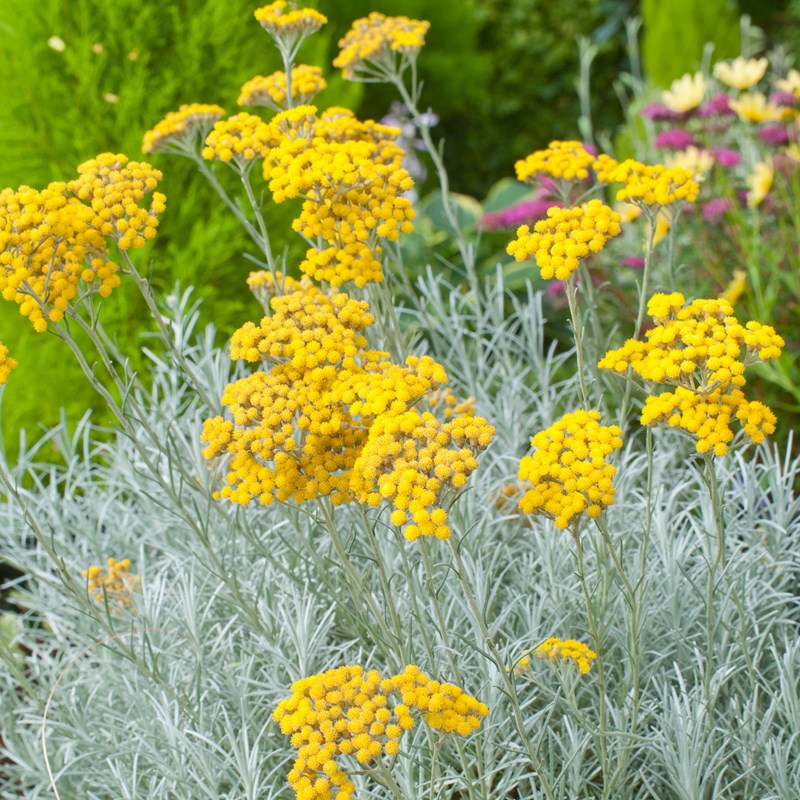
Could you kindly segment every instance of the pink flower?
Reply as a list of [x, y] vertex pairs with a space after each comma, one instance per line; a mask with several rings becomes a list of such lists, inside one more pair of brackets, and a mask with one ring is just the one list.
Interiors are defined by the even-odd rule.
[[729, 116], [735, 113], [731, 108], [729, 103], [730, 99], [728, 95], [724, 93], [720, 93], [712, 98], [700, 108], [699, 113], [700, 117], [725, 116]]
[[723, 167], [730, 167], [737, 166], [741, 160], [739, 154], [734, 150], [726, 148], [714, 148], [713, 152], [718, 164]]
[[624, 257], [619, 261], [623, 265], [635, 269], [643, 269], [645, 261], [644, 258], [635, 256], [627, 256], [629, 257]]
[[704, 205], [702, 211], [704, 219], [708, 222], [716, 222], [728, 212], [732, 207], [732, 201], [728, 198], [715, 198], [708, 202]]
[[660, 132], [656, 135], [654, 144], [657, 149], [670, 149], [683, 150], [694, 145], [693, 137], [687, 131], [680, 129], [671, 129]]
[[764, 127], [757, 132], [757, 137], [763, 142], [769, 146], [774, 147], [782, 146], [788, 143], [789, 139], [789, 131], [785, 126], [777, 125], [772, 125]]
[[661, 122], [668, 121], [673, 122], [682, 119], [682, 115], [672, 110], [662, 103], [653, 102], [646, 105], [640, 113], [644, 117], [654, 122]]

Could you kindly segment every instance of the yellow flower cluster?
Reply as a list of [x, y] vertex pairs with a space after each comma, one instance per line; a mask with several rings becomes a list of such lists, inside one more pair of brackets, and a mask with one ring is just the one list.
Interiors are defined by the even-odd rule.
[[[279, 71], [267, 76], [257, 76], [243, 85], [237, 103], [242, 106], [262, 106], [271, 108], [279, 112], [287, 107], [287, 87], [286, 72]], [[304, 65], [300, 65], [291, 70], [291, 99], [305, 105], [317, 94], [328, 86], [320, 67]]]
[[589, 175], [589, 169], [595, 161], [595, 157], [585, 150], [582, 143], [577, 141], [551, 141], [546, 149], [535, 152], [523, 159], [516, 162], [515, 169], [518, 180], [531, 183], [537, 175], [546, 175], [553, 178], [569, 181], [578, 181], [585, 180]]
[[257, 372], [227, 387], [222, 400], [234, 420], [218, 417], [206, 421], [204, 428], [205, 458], [229, 455], [227, 483], [218, 494], [242, 505], [257, 497], [263, 504], [291, 499], [298, 502], [328, 495], [334, 504], [357, 500], [376, 507], [384, 497], [410, 510], [427, 534], [446, 536], [446, 513], [436, 505], [441, 491], [460, 488], [477, 465], [475, 455], [489, 444], [494, 430], [482, 418], [466, 417], [440, 423], [432, 416], [407, 410], [426, 393], [448, 380], [442, 367], [428, 357], [407, 359], [405, 367], [393, 364], [386, 353], [368, 350], [362, 331], [374, 321], [367, 304], [334, 290], [329, 295], [312, 285], [308, 278], [299, 281], [278, 275], [285, 294], [271, 298], [272, 313], [257, 325], [247, 323], [231, 337], [231, 358], [270, 364], [270, 370]]
[[525, 514], [542, 514], [553, 519], [558, 528], [564, 529], [577, 522], [584, 511], [591, 517], [598, 517], [604, 509], [613, 504], [615, 491], [612, 482], [616, 472], [615, 467], [607, 462], [607, 458], [622, 446], [621, 431], [618, 426], [601, 426], [599, 411], [578, 410], [564, 416], [548, 428], [536, 434], [530, 441], [535, 450], [532, 456], [525, 456], [520, 462], [518, 478], [532, 485], [519, 501], [519, 507]]
[[[488, 711], [486, 706], [453, 685], [432, 680], [412, 664], [398, 675], [384, 680], [376, 670], [365, 671], [359, 666], [340, 667], [295, 682], [291, 688], [292, 694], [278, 704], [273, 716], [297, 751], [297, 757], [287, 777], [299, 800], [330, 800], [335, 790], [338, 800], [350, 800], [355, 788], [338, 762], [339, 756], [353, 756], [359, 765], [366, 765], [383, 755], [391, 758], [398, 754], [403, 733], [415, 726], [413, 711], [420, 713], [427, 724], [437, 730], [466, 736], [478, 727]], [[390, 705], [392, 694], [400, 695], [401, 703]]]
[[79, 166], [80, 177], [70, 183], [54, 182], [41, 191], [26, 186], [0, 191], [0, 289], [4, 299], [15, 302], [39, 333], [47, 329], [48, 320], [60, 321], [70, 301], [77, 295], [79, 283], [99, 283], [98, 293], [106, 298], [119, 283], [116, 265], [108, 259], [106, 237], [113, 237], [121, 249], [143, 246], [155, 233], [158, 215], [165, 207], [165, 196], [155, 191], [149, 211], [138, 205], [145, 195], [153, 191], [162, 175], [146, 163], [129, 162], [126, 156], [106, 153]]
[[99, 602], [103, 603], [107, 599], [109, 606], [130, 606], [132, 601], [131, 594], [139, 588], [140, 581], [139, 577], [130, 574], [130, 559], [119, 560], [108, 558], [106, 566], [102, 567], [94, 565], [82, 571], [82, 577], [87, 580], [87, 590]]
[[458, 416], [443, 424], [430, 413], [420, 413], [414, 409], [396, 415], [387, 414], [379, 417], [370, 426], [369, 435], [354, 466], [351, 485], [359, 502], [378, 507], [384, 498], [395, 507], [390, 517], [393, 524], [402, 528], [406, 540], [413, 541], [422, 536], [434, 536], [440, 539], [450, 538], [451, 530], [441, 494], [461, 489], [477, 466], [477, 455], [491, 443], [496, 429], [480, 417]]
[[367, 282], [383, 280], [380, 240], [396, 241], [400, 234], [412, 231], [414, 214], [410, 200], [402, 195], [413, 187], [413, 180], [401, 165], [403, 150], [394, 143], [401, 131], [371, 121], [361, 122], [344, 109], [331, 109], [317, 118], [314, 106], [299, 106], [276, 116], [272, 125], [281, 132], [280, 141], [264, 164], [264, 174], [276, 202], [300, 196], [304, 198], [301, 212], [292, 227], [317, 246], [309, 248], [299, 269], [317, 280], [326, 281], [337, 287], [349, 279], [363, 287]]
[[259, 117], [245, 112], [241, 112], [226, 119], [218, 120], [206, 138], [202, 154], [206, 160], [218, 159], [224, 162], [232, 162], [240, 170], [248, 169], [254, 160], [264, 158], [277, 143], [277, 132], [274, 127]]
[[[122, 250], [145, 247], [146, 241], [155, 237], [159, 214], [165, 210], [166, 196], [154, 190], [163, 176], [161, 172], [145, 162], [130, 162], [125, 155], [104, 153], [78, 166], [79, 177], [67, 184], [67, 188], [78, 198], [91, 206], [96, 215], [95, 223], [104, 236], [112, 236]], [[138, 205], [144, 197], [152, 191], [153, 196], [149, 210]]]
[[535, 257], [543, 279], [567, 280], [578, 267], [581, 260], [601, 250], [609, 240], [621, 232], [620, 215], [596, 198], [575, 208], [550, 207], [545, 218], [535, 223], [533, 233], [527, 224], [517, 229], [517, 238], [507, 245], [507, 252], [519, 262]]
[[616, 193], [616, 199], [644, 206], [664, 206], [681, 201], [694, 202], [699, 192], [699, 185], [693, 178], [693, 172], [678, 166], [668, 167], [661, 165], [646, 165], [631, 158], [619, 163], [609, 156], [602, 154], [594, 161], [594, 172], [601, 183], [620, 183], [624, 186]]
[[17, 367], [18, 365], [16, 360], [9, 356], [9, 352], [6, 346], [0, 341], [0, 385], [6, 384], [11, 371]]
[[317, 10], [306, 8], [298, 8], [295, 3], [284, 0], [277, 1], [259, 8], [254, 11], [255, 18], [270, 35], [279, 42], [291, 42], [315, 32], [328, 22], [327, 18]]
[[430, 26], [428, 21], [410, 19], [404, 16], [389, 17], [377, 12], [372, 12], [368, 17], [357, 19], [347, 33], [339, 42], [340, 52], [333, 62], [333, 66], [342, 69], [345, 78], [353, 79], [368, 62], [379, 65], [388, 58], [393, 59], [393, 54], [397, 52], [414, 55], [425, 45], [425, 36]]
[[223, 108], [217, 105], [195, 103], [180, 105], [178, 112], [170, 112], [150, 130], [145, 133], [142, 148], [144, 153], [165, 152], [180, 152], [184, 150], [195, 150], [195, 140], [204, 140], [214, 123], [223, 117], [225, 112]]
[[532, 652], [539, 658], [548, 660], [555, 663], [562, 662], [572, 662], [583, 676], [590, 671], [592, 661], [596, 658], [596, 654], [586, 645], [576, 640], [562, 640], [555, 637], [550, 637]]
[[774, 431], [776, 419], [768, 407], [757, 401], [747, 401], [741, 389], [745, 384], [744, 369], [752, 363], [777, 358], [785, 342], [771, 327], [752, 321], [743, 326], [735, 318], [731, 304], [725, 299], [699, 299], [687, 304], [682, 293], [654, 294], [648, 305], [648, 312], [657, 324], [646, 333], [646, 341], [630, 339], [619, 349], [610, 351], [599, 363], [600, 368], [623, 372], [629, 367], [648, 383], [661, 383], [676, 386], [675, 391], [648, 396], [641, 417], [642, 424], [665, 424], [682, 429], [697, 438], [696, 450], [701, 453], [712, 451], [719, 456], [725, 455], [734, 437], [730, 424], [735, 415], [749, 439], [759, 442]]

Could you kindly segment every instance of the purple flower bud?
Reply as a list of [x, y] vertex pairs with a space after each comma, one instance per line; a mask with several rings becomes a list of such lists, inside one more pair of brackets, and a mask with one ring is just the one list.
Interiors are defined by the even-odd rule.
[[776, 105], [793, 108], [799, 106], [800, 106], [800, 98], [793, 94], [794, 93], [779, 90], [772, 93], [769, 98], [769, 102]]
[[653, 102], [646, 105], [640, 113], [644, 117], [654, 122], [666, 122], [664, 121], [674, 122], [681, 119], [682, 115], [662, 104], [657, 102]]
[[681, 129], [670, 129], [661, 132], [656, 135], [654, 144], [657, 149], [672, 149], [683, 150], [695, 144], [690, 133]]
[[635, 269], [643, 269], [645, 262], [644, 258], [640, 257], [632, 256], [621, 258], [620, 263], [623, 265]]
[[732, 201], [728, 198], [715, 198], [706, 203], [703, 207], [702, 211], [704, 219], [708, 222], [718, 222], [732, 207]]
[[770, 125], [764, 127], [757, 132], [757, 137], [763, 142], [769, 146], [774, 147], [782, 146], [787, 144], [789, 140], [789, 131], [785, 126], [777, 125]]
[[724, 93], [720, 93], [713, 97], [700, 108], [698, 113], [701, 117], [724, 116], [734, 115], [735, 113], [731, 108], [729, 103], [730, 99], [728, 95]]
[[741, 161], [739, 154], [734, 150], [726, 148], [714, 148], [713, 151], [715, 158], [718, 164], [723, 167], [730, 167], [737, 166]]
[[561, 203], [552, 199], [542, 197], [523, 201], [507, 209], [495, 212], [487, 212], [479, 219], [479, 227], [484, 230], [496, 230], [516, 227], [522, 224], [531, 223], [546, 216], [548, 209], [553, 206], [562, 207]]

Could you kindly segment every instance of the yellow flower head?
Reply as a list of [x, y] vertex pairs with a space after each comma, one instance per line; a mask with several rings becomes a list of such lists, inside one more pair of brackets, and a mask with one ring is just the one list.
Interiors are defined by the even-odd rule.
[[763, 161], [758, 162], [755, 166], [753, 172], [746, 177], [746, 182], [749, 189], [747, 196], [747, 201], [748, 207], [753, 208], [757, 207], [764, 199], [767, 195], [772, 187], [774, 178], [774, 167], [771, 158], [768, 158]]
[[413, 187], [413, 181], [401, 164], [404, 151], [395, 142], [401, 131], [370, 121], [362, 122], [339, 109], [331, 109], [317, 118], [314, 106], [300, 106], [276, 116], [271, 125], [280, 131], [279, 143], [264, 162], [264, 176], [277, 203], [300, 196], [305, 198], [300, 215], [293, 223], [293, 228], [307, 239], [319, 243], [308, 249], [300, 270], [317, 280], [330, 282], [334, 287], [352, 279], [358, 286], [382, 279], [381, 240], [396, 241], [400, 235], [412, 231], [415, 214], [408, 197], [402, 196]]
[[713, 71], [714, 77], [729, 87], [741, 90], [749, 89], [760, 81], [765, 75], [768, 64], [767, 58], [749, 59], [739, 57], [731, 62], [718, 62], [714, 67]]
[[746, 288], [747, 282], [747, 271], [739, 269], [734, 271], [733, 276], [720, 297], [729, 303], [733, 307], [743, 294]]
[[[146, 162], [130, 162], [126, 155], [105, 153], [78, 166], [79, 177], [67, 184], [67, 188], [77, 197], [91, 206], [98, 216], [95, 223], [104, 235], [114, 237], [120, 249], [141, 248], [149, 240], [155, 237], [159, 214], [165, 210], [166, 199], [163, 194], [154, 190], [164, 175]], [[152, 191], [153, 199], [148, 209], [142, 208], [138, 204]]]
[[10, 374], [10, 372], [18, 366], [17, 361], [9, 356], [9, 352], [6, 346], [0, 341], [0, 386], [6, 383]]
[[785, 342], [771, 327], [752, 321], [743, 326], [735, 318], [731, 304], [725, 299], [698, 299], [687, 304], [682, 293], [656, 294], [649, 301], [648, 312], [657, 324], [646, 333], [646, 341], [630, 339], [620, 349], [609, 351], [599, 363], [600, 368], [623, 372], [629, 367], [648, 383], [658, 383], [676, 386], [675, 390], [648, 397], [641, 416], [642, 425], [666, 424], [683, 429], [697, 439], [696, 450], [702, 454], [711, 450], [718, 456], [725, 455], [735, 435], [729, 424], [734, 416], [739, 420], [747, 436], [757, 443], [774, 431], [776, 420], [771, 411], [761, 403], [747, 401], [741, 390], [745, 384], [744, 369], [752, 363], [777, 358]]
[[[81, 176], [69, 183], [53, 182], [41, 191], [25, 186], [0, 191], [0, 290], [4, 299], [18, 303], [21, 314], [29, 318], [36, 332], [46, 331], [49, 321], [59, 322], [72, 299], [77, 296], [80, 283], [94, 286], [101, 297], [107, 297], [119, 283], [116, 266], [107, 255], [107, 237], [113, 237], [121, 249], [144, 246], [155, 234], [158, 218], [165, 206], [164, 195], [154, 191], [162, 174], [146, 163], [128, 162], [127, 156], [104, 153], [77, 168]], [[141, 208], [138, 203], [151, 191], [153, 195], [149, 209]]]
[[796, 97], [800, 98], [800, 72], [796, 69], [790, 69], [785, 78], [777, 81], [776, 85], [779, 90], [792, 94]]
[[731, 100], [729, 104], [732, 110], [745, 122], [758, 123], [779, 121], [785, 118], [788, 110], [791, 114], [791, 109], [785, 109], [769, 102], [763, 93], [752, 92], [741, 95], [738, 100]]
[[613, 504], [615, 492], [612, 481], [616, 473], [615, 467], [607, 462], [608, 457], [622, 446], [621, 431], [617, 426], [604, 426], [600, 424], [600, 414], [596, 411], [579, 410], [565, 415], [547, 429], [536, 434], [530, 442], [536, 452], [521, 459], [518, 475], [519, 479], [530, 484], [519, 503], [520, 510], [527, 514], [541, 514], [553, 519], [558, 528], [564, 529], [577, 522], [585, 511], [589, 517], [598, 517], [604, 509]]
[[517, 261], [524, 261], [534, 256], [543, 280], [554, 278], [566, 281], [578, 267], [580, 262], [592, 254], [600, 251], [609, 240], [621, 232], [620, 215], [596, 198], [578, 207], [565, 209], [557, 207], [548, 209], [546, 218], [535, 223], [533, 232], [527, 224], [517, 229], [517, 238], [508, 244], [507, 251]]
[[587, 645], [575, 640], [562, 640], [552, 636], [536, 648], [533, 652], [539, 658], [548, 660], [555, 663], [564, 662], [574, 664], [582, 676], [590, 672], [591, 664], [597, 656]]
[[620, 183], [624, 186], [616, 193], [617, 201], [625, 201], [647, 207], [663, 206], [682, 201], [693, 202], [699, 192], [699, 186], [690, 171], [681, 167], [666, 167], [662, 165], [647, 165], [631, 159], [618, 163], [606, 156], [597, 158], [594, 168], [599, 181], [606, 183]]
[[583, 143], [576, 141], [552, 141], [545, 150], [536, 151], [522, 160], [516, 162], [515, 167], [518, 180], [533, 183], [537, 175], [545, 175], [557, 179], [563, 179], [569, 181], [578, 181], [585, 180], [588, 176], [588, 171], [596, 158], [584, 149]]
[[81, 571], [82, 577], [86, 579], [88, 592], [100, 603], [108, 602], [109, 607], [120, 609], [131, 605], [133, 593], [139, 588], [140, 580], [137, 576], [130, 573], [130, 559], [119, 560], [108, 558], [106, 566], [91, 566], [86, 570]]
[[428, 21], [410, 19], [404, 16], [389, 17], [377, 12], [373, 12], [367, 17], [356, 20], [349, 31], [339, 42], [340, 52], [333, 62], [333, 66], [342, 69], [345, 78], [354, 80], [360, 70], [364, 70], [371, 65], [380, 68], [388, 60], [393, 63], [395, 53], [413, 57], [425, 45], [425, 36], [430, 26]]
[[[271, 108], [279, 112], [285, 110], [287, 105], [287, 88], [286, 73], [280, 71], [267, 76], [257, 76], [243, 85], [237, 102], [241, 106], [261, 106]], [[300, 65], [291, 70], [291, 99], [301, 105], [307, 104], [321, 91], [327, 86], [320, 67]]]
[[363, 330], [374, 321], [366, 302], [355, 300], [338, 291], [323, 292], [305, 277], [300, 281], [279, 275], [274, 279], [261, 274], [254, 281], [272, 293], [277, 279], [284, 293], [269, 300], [272, 312], [257, 325], [247, 322], [231, 339], [231, 358], [269, 365], [227, 387], [221, 401], [232, 419], [220, 417], [206, 420], [203, 432], [206, 459], [228, 456], [226, 484], [218, 495], [244, 505], [256, 497], [264, 504], [291, 499], [298, 503], [326, 495], [336, 504], [354, 500], [375, 507], [388, 499], [396, 508], [391, 521], [401, 527], [407, 522], [405, 511], [415, 526], [404, 529], [408, 539], [430, 534], [445, 539], [449, 534], [443, 496], [461, 489], [477, 465], [477, 454], [490, 444], [495, 429], [470, 411], [441, 422], [430, 413], [421, 414], [411, 407], [430, 391], [435, 391], [448, 380], [444, 369], [429, 357], [408, 357], [404, 366], [393, 364], [385, 352], [367, 350]]
[[231, 162], [234, 167], [241, 170], [248, 169], [255, 160], [264, 158], [277, 141], [276, 131], [273, 126], [265, 122], [259, 117], [245, 112], [241, 112], [228, 118], [217, 121], [206, 138], [202, 154], [204, 159], [211, 160], [217, 159], [226, 163]]
[[489, 711], [486, 706], [454, 685], [433, 680], [411, 664], [397, 675], [383, 680], [376, 670], [365, 671], [359, 666], [339, 667], [295, 682], [291, 688], [292, 694], [277, 705], [273, 717], [298, 753], [287, 778], [299, 800], [329, 800], [335, 790], [337, 800], [351, 800], [355, 787], [340, 764], [341, 756], [350, 756], [360, 765], [366, 765], [383, 756], [395, 757], [399, 752], [401, 739], [405, 731], [415, 727], [417, 713], [434, 730], [466, 736], [478, 727]]
[[691, 146], [683, 150], [677, 151], [673, 154], [668, 155], [665, 160], [665, 166], [668, 168], [678, 167], [688, 171], [696, 182], [701, 182], [709, 172], [713, 169], [715, 162], [714, 156], [711, 151]]
[[705, 81], [702, 72], [694, 74], [688, 73], [673, 82], [669, 90], [662, 93], [662, 101], [668, 108], [677, 113], [685, 113], [699, 107], [702, 103], [705, 91]]
[[254, 10], [254, 16], [269, 35], [273, 37], [279, 45], [290, 47], [307, 36], [319, 30], [328, 20], [324, 15], [314, 9], [298, 8], [296, 3], [285, 0], [275, 0], [277, 1]]
[[202, 143], [212, 127], [225, 113], [221, 106], [195, 103], [181, 105], [177, 112], [169, 112], [164, 119], [157, 123], [154, 128], [145, 133], [142, 148], [144, 153], [165, 152], [187, 155], [196, 152], [198, 142]]
[[[376, 507], [384, 498], [394, 506], [391, 522], [401, 528], [407, 540], [413, 541], [422, 536], [433, 536], [439, 539], [448, 539], [451, 533], [445, 508], [447, 496], [464, 487], [470, 475], [478, 466], [477, 456], [491, 443], [496, 430], [485, 419], [469, 414], [441, 422], [432, 415], [412, 409], [400, 414], [382, 414], [372, 423], [367, 440], [354, 467], [351, 485], [359, 502]], [[412, 357], [408, 366], [413, 369], [433, 370], [431, 379], [443, 383], [446, 377], [441, 367], [433, 362], [427, 365]]]

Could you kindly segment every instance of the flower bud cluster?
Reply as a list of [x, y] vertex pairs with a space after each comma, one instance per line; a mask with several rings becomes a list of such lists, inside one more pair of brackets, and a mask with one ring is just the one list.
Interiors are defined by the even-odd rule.
[[197, 139], [203, 141], [215, 123], [224, 116], [225, 110], [218, 105], [194, 103], [181, 105], [177, 112], [170, 112], [150, 130], [145, 133], [142, 148], [143, 153], [166, 152], [181, 152], [195, 149], [194, 144]]
[[[356, 789], [340, 762], [341, 757], [353, 757], [361, 769], [382, 756], [394, 757], [398, 754], [403, 733], [415, 726], [414, 712], [419, 713], [427, 724], [437, 730], [465, 736], [477, 728], [488, 712], [486, 706], [453, 685], [432, 680], [412, 664], [398, 675], [384, 680], [376, 670], [365, 671], [359, 666], [340, 667], [295, 682], [291, 688], [292, 694], [278, 704], [273, 716], [297, 750], [297, 757], [287, 777], [299, 800], [328, 800], [336, 794], [337, 800], [349, 800]], [[399, 695], [400, 702], [391, 703], [393, 695]]]
[[265, 158], [277, 141], [277, 132], [273, 126], [257, 116], [243, 111], [226, 119], [221, 119], [216, 122], [205, 140], [205, 145], [202, 151], [203, 158], [210, 160], [217, 159], [226, 163], [231, 162], [238, 169], [243, 171], [249, 168], [255, 160]]
[[[279, 112], [285, 110], [287, 105], [287, 87], [286, 72], [279, 71], [267, 76], [256, 76], [241, 87], [240, 95], [237, 102], [241, 106], [254, 106], [267, 107]], [[308, 103], [327, 86], [320, 67], [304, 65], [299, 65], [291, 70], [291, 99], [297, 103], [303, 105]]]
[[[409, 357], [404, 366], [393, 364], [386, 353], [366, 349], [367, 342], [362, 332], [374, 321], [367, 304], [334, 290], [328, 294], [312, 285], [307, 277], [300, 281], [277, 275], [285, 293], [270, 300], [272, 314], [256, 325], [248, 322], [232, 336], [231, 358], [269, 364], [269, 371], [259, 371], [227, 387], [222, 399], [233, 420], [217, 417], [204, 423], [205, 458], [229, 456], [227, 482], [218, 495], [245, 505], [256, 497], [264, 504], [291, 499], [300, 502], [327, 495], [335, 505], [355, 500], [375, 507], [388, 498], [398, 510], [408, 510], [418, 527], [406, 529], [406, 536], [450, 535], [440, 495], [449, 489], [460, 489], [477, 465], [476, 455], [490, 443], [494, 430], [483, 419], [467, 415], [443, 422], [407, 409], [448, 379], [442, 367], [428, 357]], [[398, 526], [406, 523], [405, 512], [402, 519], [391, 517]], [[268, 286], [275, 281], [261, 279]]]
[[149, 209], [139, 207], [140, 201], [157, 186], [162, 174], [146, 163], [128, 162], [127, 156], [105, 153], [79, 166], [79, 178], [68, 183], [54, 182], [41, 191], [26, 186], [0, 191], [0, 289], [4, 299], [16, 302], [38, 332], [46, 331], [48, 320], [60, 322], [71, 300], [77, 296], [80, 283], [98, 284], [97, 293], [106, 298], [119, 283], [116, 265], [108, 258], [106, 238], [113, 237], [121, 249], [143, 246], [155, 233], [159, 214], [165, 207], [165, 195], [155, 192]]
[[285, 0], [275, 0], [277, 1], [254, 10], [254, 16], [268, 34], [278, 43], [290, 46], [299, 39], [317, 31], [328, 21], [326, 17], [315, 9], [303, 8], [297, 8], [296, 3]]
[[401, 233], [411, 232], [414, 215], [410, 200], [402, 195], [413, 187], [413, 180], [401, 165], [403, 151], [395, 142], [401, 131], [371, 121], [361, 122], [345, 109], [332, 109], [317, 118], [314, 106], [299, 106], [276, 116], [272, 124], [281, 132], [280, 141], [264, 162], [264, 176], [276, 202], [297, 197], [304, 199], [300, 215], [293, 223], [293, 228], [314, 244], [299, 267], [307, 275], [337, 287], [349, 279], [363, 287], [367, 282], [383, 280], [380, 241], [396, 241]]
[[368, 17], [357, 19], [347, 33], [339, 42], [340, 52], [333, 62], [334, 67], [341, 68], [346, 79], [355, 79], [360, 71], [372, 64], [380, 65], [393, 57], [394, 52], [413, 56], [424, 46], [426, 34], [431, 24], [427, 21], [410, 19], [404, 16], [389, 17], [377, 12], [372, 12]]
[[591, 664], [597, 656], [588, 646], [579, 641], [570, 639], [562, 640], [552, 636], [532, 651], [539, 658], [548, 660], [555, 663], [564, 662], [574, 664], [581, 675], [587, 674], [591, 668]]
[[471, 473], [478, 467], [477, 455], [491, 443], [496, 430], [484, 418], [472, 416], [458, 416], [443, 424], [431, 414], [412, 409], [401, 414], [380, 416], [372, 423], [367, 440], [354, 467], [351, 484], [359, 502], [376, 507], [386, 498], [395, 509], [391, 515], [392, 524], [402, 528], [406, 540], [413, 541], [422, 536], [434, 536], [440, 539], [450, 538], [451, 533], [442, 495], [463, 488]]
[[7, 347], [0, 341], [0, 386], [6, 383], [10, 374], [10, 372], [18, 366], [17, 361], [10, 356]]
[[524, 261], [534, 256], [542, 277], [545, 281], [554, 277], [560, 280], [567, 280], [578, 267], [581, 261], [593, 253], [599, 252], [609, 240], [621, 232], [620, 215], [596, 198], [576, 208], [550, 207], [546, 218], [535, 223], [533, 232], [527, 224], [517, 229], [517, 238], [508, 244], [507, 251], [517, 261]]
[[630, 368], [646, 382], [676, 386], [675, 391], [649, 396], [642, 412], [641, 423], [653, 425], [665, 424], [685, 430], [697, 439], [696, 450], [701, 453], [712, 451], [719, 456], [725, 455], [734, 437], [731, 423], [734, 416], [740, 423], [746, 435], [757, 443], [775, 430], [776, 418], [769, 408], [757, 401], [747, 401], [742, 391], [746, 381], [744, 374], [747, 365], [779, 357], [785, 342], [772, 328], [753, 321], [743, 325], [736, 319], [731, 304], [725, 299], [697, 299], [687, 304], [681, 292], [655, 294], [648, 303], [648, 311], [656, 325], [647, 332], [645, 341], [630, 339], [620, 348], [608, 352], [597, 366], [621, 373]]
[[518, 180], [531, 183], [539, 176], [543, 175], [551, 178], [569, 181], [581, 181], [589, 178], [589, 169], [595, 160], [594, 156], [585, 150], [583, 143], [576, 141], [560, 141], [556, 140], [549, 143], [546, 149], [534, 152], [522, 160], [516, 162], [515, 169]]
[[93, 565], [81, 573], [82, 577], [86, 579], [88, 592], [100, 603], [108, 602], [109, 606], [123, 607], [131, 605], [132, 599], [131, 595], [138, 589], [140, 582], [139, 577], [130, 573], [130, 567], [131, 563], [129, 559], [119, 560], [109, 557], [105, 567]]
[[599, 411], [578, 410], [564, 416], [548, 428], [536, 434], [530, 442], [535, 452], [521, 460], [518, 473], [519, 479], [531, 484], [519, 502], [520, 509], [527, 514], [542, 514], [554, 520], [557, 527], [564, 529], [577, 522], [585, 511], [589, 517], [598, 517], [604, 509], [613, 504], [615, 492], [612, 481], [616, 473], [615, 467], [607, 462], [608, 457], [622, 446], [621, 431], [618, 426], [601, 426]]
[[631, 158], [619, 163], [607, 155], [601, 155], [595, 160], [594, 169], [598, 180], [602, 183], [620, 183], [624, 186], [616, 193], [616, 199], [643, 206], [665, 206], [681, 201], [694, 202], [699, 192], [699, 184], [694, 180], [692, 172], [679, 166], [646, 165]]
[[[104, 153], [78, 166], [79, 177], [67, 184], [67, 188], [79, 199], [90, 205], [96, 216], [93, 224], [100, 229], [103, 236], [112, 236], [122, 250], [145, 247], [146, 241], [155, 237], [159, 214], [165, 210], [166, 200], [164, 194], [154, 191], [163, 174], [147, 163], [129, 161], [125, 155]], [[142, 208], [139, 204], [151, 191], [154, 195], [149, 209]]]

